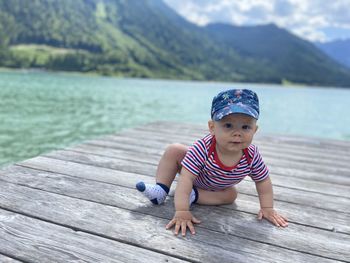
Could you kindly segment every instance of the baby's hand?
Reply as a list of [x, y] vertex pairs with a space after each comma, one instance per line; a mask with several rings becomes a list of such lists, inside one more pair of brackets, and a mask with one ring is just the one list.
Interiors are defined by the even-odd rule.
[[258, 219], [260, 220], [263, 218], [265, 218], [272, 223], [277, 226], [287, 227], [288, 225], [287, 218], [279, 214], [272, 208], [261, 208], [258, 214]]
[[196, 219], [191, 213], [190, 211], [176, 211], [176, 212], [172, 220], [166, 225], [166, 229], [170, 229], [171, 228], [175, 225], [174, 235], [178, 235], [180, 229], [181, 227], [182, 237], [186, 235], [187, 226], [188, 228], [192, 234], [195, 234], [195, 230], [193, 224], [193, 223], [197, 224], [200, 223], [200, 220]]

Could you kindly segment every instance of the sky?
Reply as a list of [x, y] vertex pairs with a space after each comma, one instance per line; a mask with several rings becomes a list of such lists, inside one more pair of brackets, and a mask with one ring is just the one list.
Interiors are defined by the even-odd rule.
[[188, 20], [199, 25], [204, 25], [214, 22], [222, 22], [237, 25], [259, 25], [263, 24], [274, 23], [278, 26], [286, 29], [302, 38], [312, 41], [326, 42], [338, 39], [350, 39], [350, 0], [164, 0], [167, 4]]

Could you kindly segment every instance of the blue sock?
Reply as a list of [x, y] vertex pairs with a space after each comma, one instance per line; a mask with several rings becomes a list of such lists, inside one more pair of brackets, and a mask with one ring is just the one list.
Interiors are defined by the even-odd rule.
[[166, 185], [159, 183], [155, 184], [145, 184], [145, 183], [141, 181], [136, 184], [136, 188], [141, 192], [154, 204], [160, 204], [164, 202], [168, 193], [169, 193], [169, 187], [166, 186]]
[[169, 192], [169, 187], [164, 184], [160, 183], [155, 183], [158, 185], [168, 194]]

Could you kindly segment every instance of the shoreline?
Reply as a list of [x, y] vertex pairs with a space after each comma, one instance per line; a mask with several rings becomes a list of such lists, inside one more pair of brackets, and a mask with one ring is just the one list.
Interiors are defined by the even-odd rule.
[[269, 86], [277, 86], [289, 88], [289, 87], [294, 88], [310, 88], [333, 89], [350, 89], [350, 87], [328, 86], [313, 85], [298, 83], [294, 83], [287, 80], [283, 80], [282, 83], [250, 82], [233, 82], [216, 80], [197, 80], [181, 78], [174, 79], [172, 78], [162, 78], [140, 77], [132, 77], [120, 75], [106, 75], [100, 74], [96, 72], [90, 72], [68, 71], [55, 71], [42, 68], [12, 68], [0, 67], [0, 72], [12, 72], [35, 73], [37, 72], [42, 73], [55, 74], [72, 75], [81, 76], [100, 77], [120, 79], [132, 79], [149, 80], [156, 81], [160, 80], [169, 81], [190, 82], [201, 83], [211, 83], [209, 82], [215, 83], [228, 84], [232, 83], [248, 85], [250, 84], [254, 85]]

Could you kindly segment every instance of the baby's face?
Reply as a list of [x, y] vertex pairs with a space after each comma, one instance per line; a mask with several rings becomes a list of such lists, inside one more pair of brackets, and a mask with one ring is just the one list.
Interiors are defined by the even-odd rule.
[[215, 136], [217, 144], [224, 150], [230, 152], [238, 152], [248, 147], [251, 143], [254, 135], [257, 129], [256, 119], [244, 114], [229, 114], [223, 118], [219, 121], [209, 121], [209, 127], [211, 134]]

